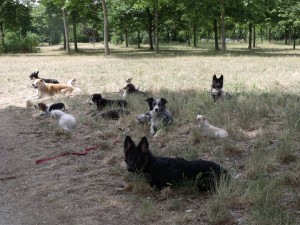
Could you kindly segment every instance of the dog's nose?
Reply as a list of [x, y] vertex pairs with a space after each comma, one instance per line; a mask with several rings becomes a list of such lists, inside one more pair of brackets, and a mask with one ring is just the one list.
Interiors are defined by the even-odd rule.
[[155, 108], [155, 112], [158, 112], [158, 108]]

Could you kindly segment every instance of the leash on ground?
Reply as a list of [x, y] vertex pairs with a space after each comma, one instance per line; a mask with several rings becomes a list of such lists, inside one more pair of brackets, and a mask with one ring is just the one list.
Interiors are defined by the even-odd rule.
[[44, 163], [44, 162], [52, 160], [63, 156], [70, 155], [77, 155], [79, 156], [86, 155], [89, 151], [98, 149], [99, 147], [100, 149], [100, 145], [96, 146], [95, 146], [88, 148], [87, 148], [79, 152], [67, 152], [51, 157], [44, 158], [42, 159], [36, 160], [36, 164]]
[[[102, 146], [98, 145], [96, 146], [92, 146], [94, 147], [87, 148], [79, 152], [65, 152], [61, 154], [51, 157], [44, 158], [42, 159], [36, 160], [36, 164], [44, 163], [44, 162], [52, 160], [63, 156], [70, 155], [77, 155], [79, 156], [86, 155], [89, 151], [94, 150], [95, 150], [101, 147]], [[119, 138], [115, 138], [113, 142], [115, 145], [118, 142], [120, 142], [120, 139]]]

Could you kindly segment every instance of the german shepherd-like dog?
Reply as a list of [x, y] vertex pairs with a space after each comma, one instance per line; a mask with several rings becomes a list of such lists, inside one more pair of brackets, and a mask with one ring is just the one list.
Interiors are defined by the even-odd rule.
[[180, 185], [183, 181], [187, 180], [191, 181], [195, 184], [199, 191], [207, 191], [214, 190], [222, 175], [224, 175], [225, 180], [229, 179], [229, 175], [226, 169], [213, 161], [199, 160], [188, 161], [182, 158], [159, 157], [153, 156], [149, 148], [149, 144], [146, 137], [142, 137], [140, 143], [136, 146], [130, 136], [126, 136], [124, 144], [125, 160], [127, 166], [127, 170], [130, 172], [145, 174], [148, 179], [149, 184], [159, 190], [170, 185]]
[[215, 102], [219, 99], [221, 99], [230, 98], [231, 96], [228, 92], [224, 91], [223, 86], [224, 81], [224, 77], [222, 74], [218, 79], [216, 75], [213, 75], [212, 85], [211, 86], [211, 90], [210, 94], [211, 94]]

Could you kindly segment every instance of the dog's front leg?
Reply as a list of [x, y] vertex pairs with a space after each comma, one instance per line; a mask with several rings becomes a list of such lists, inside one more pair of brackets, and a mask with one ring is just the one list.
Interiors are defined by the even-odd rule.
[[157, 129], [157, 127], [155, 119], [152, 118], [151, 120], [150, 133], [152, 135], [154, 135], [156, 133]]
[[30, 97], [30, 99], [38, 99], [39, 97], [38, 93]]

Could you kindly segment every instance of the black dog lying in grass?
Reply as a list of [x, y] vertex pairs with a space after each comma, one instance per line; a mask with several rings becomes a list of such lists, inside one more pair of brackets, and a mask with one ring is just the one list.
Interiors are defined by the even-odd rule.
[[92, 117], [99, 116], [103, 118], [103, 119], [112, 120], [117, 120], [121, 118], [121, 116], [131, 115], [130, 114], [130, 112], [126, 110], [119, 108], [121, 109], [114, 109], [103, 112], [99, 114], [95, 114], [95, 113], [91, 115]]
[[211, 161], [201, 160], [188, 161], [182, 158], [158, 157], [153, 156], [149, 149], [149, 145], [146, 137], [143, 137], [137, 147], [131, 138], [127, 136], [124, 143], [125, 161], [129, 172], [139, 172], [145, 174], [149, 180], [150, 185], [160, 190], [169, 185], [177, 185], [186, 180], [192, 181], [197, 187], [199, 191], [206, 191], [213, 190], [223, 174], [225, 179], [229, 179], [228, 172], [218, 164]]
[[47, 79], [41, 78], [38, 76], [39, 72], [40, 71], [35, 71], [28, 77], [32, 80], [36, 79], [40, 79], [44, 80], [45, 83], [49, 83], [58, 84], [59, 82], [55, 79]]
[[89, 104], [96, 104], [99, 111], [105, 108], [106, 107], [111, 106], [115, 106], [123, 108], [127, 107], [128, 104], [126, 100], [114, 100], [106, 99], [101, 96], [101, 94], [93, 94], [90, 99], [89, 102]]

